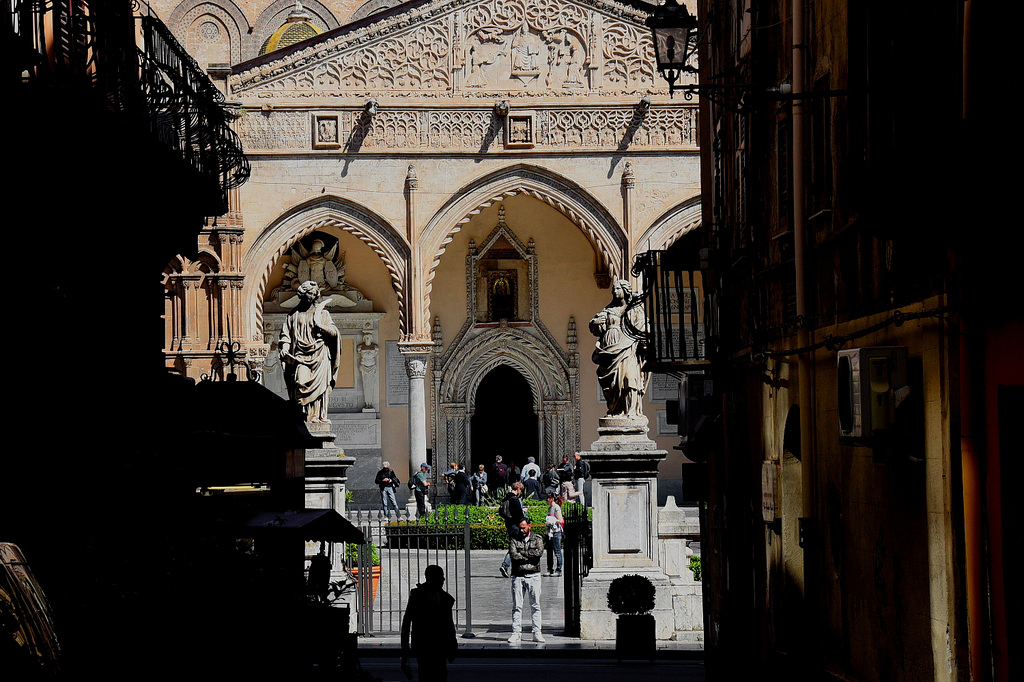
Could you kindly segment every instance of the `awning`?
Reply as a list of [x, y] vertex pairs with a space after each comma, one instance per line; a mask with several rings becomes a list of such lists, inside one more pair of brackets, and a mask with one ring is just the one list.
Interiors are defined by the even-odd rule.
[[365, 543], [364, 533], [345, 518], [332, 509], [304, 509], [298, 510], [258, 512], [243, 521], [240, 530], [251, 532], [253, 537], [269, 536], [274, 537], [285, 537], [292, 535], [305, 541], [314, 541], [351, 542], [359, 544]]

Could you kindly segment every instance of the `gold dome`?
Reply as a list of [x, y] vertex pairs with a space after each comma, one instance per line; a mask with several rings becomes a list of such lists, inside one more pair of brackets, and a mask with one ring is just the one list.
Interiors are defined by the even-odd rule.
[[296, 0], [295, 6], [288, 16], [284, 24], [277, 29], [261, 46], [259, 53], [261, 55], [289, 46], [320, 34], [321, 30], [311, 22], [312, 16], [304, 10], [300, 1]]

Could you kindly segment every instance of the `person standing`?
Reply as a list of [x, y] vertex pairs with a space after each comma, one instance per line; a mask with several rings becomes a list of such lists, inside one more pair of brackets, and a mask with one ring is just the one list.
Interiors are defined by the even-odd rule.
[[561, 481], [558, 472], [554, 463], [552, 463], [544, 473], [541, 481], [544, 488], [545, 493], [557, 493]]
[[510, 539], [509, 553], [512, 559], [512, 597], [513, 603], [512, 626], [512, 634], [507, 642], [514, 645], [521, 643], [522, 619], [524, 601], [529, 601], [531, 612], [531, 622], [534, 641], [543, 643], [540, 602], [541, 596], [540, 571], [540, 561], [544, 551], [543, 542], [539, 535], [533, 533], [528, 520], [524, 518], [519, 523], [519, 535]]
[[382, 469], [377, 472], [375, 479], [375, 483], [380, 487], [382, 510], [387, 516], [389, 504], [394, 510], [396, 514], [400, 513], [395, 493], [395, 489], [400, 485], [400, 481], [396, 473], [391, 469], [389, 461], [382, 461]]
[[582, 505], [586, 506], [586, 500], [584, 492], [585, 481], [590, 478], [590, 466], [588, 462], [583, 459], [580, 452], [574, 452], [574, 477], [576, 490], [579, 494], [578, 502]]
[[[545, 519], [547, 539], [547, 576], [561, 576], [563, 564], [562, 542], [564, 525], [564, 520], [561, 510], [561, 498], [549, 493], [547, 497], [548, 509]], [[557, 557], [557, 567], [553, 571], [555, 557]]]
[[536, 472], [531, 470], [528, 477], [525, 482], [523, 500], [529, 500], [531, 499], [540, 501], [544, 498], [544, 492], [540, 482], [536, 479], [535, 474]]
[[[505, 521], [506, 527], [510, 540], [518, 536], [520, 522], [526, 519], [525, 511], [519, 497], [524, 489], [522, 482], [516, 481], [512, 485], [499, 506], [499, 515]], [[507, 553], [500, 567], [501, 574], [505, 577], [510, 577], [510, 571], [512, 563], [511, 554]]]
[[480, 464], [477, 471], [473, 475], [472, 480], [475, 499], [475, 504], [479, 507], [482, 503], [484, 494], [488, 493], [487, 483], [488, 479], [488, 475], [483, 464]]
[[541, 473], [541, 469], [536, 463], [535, 457], [528, 457], [528, 462], [522, 469], [520, 479], [525, 483], [528, 479], [531, 471], [533, 471], [535, 477], [539, 480]]
[[558, 473], [560, 482], [572, 481], [574, 477], [574, 466], [569, 460], [569, 456], [563, 456], [561, 464], [558, 467]]
[[465, 464], [459, 464], [454, 474], [454, 489], [452, 495], [451, 504], [458, 505], [464, 505], [468, 503], [473, 489], [472, 483], [465, 469]]
[[401, 666], [406, 675], [411, 678], [409, 659], [410, 653], [417, 659], [418, 679], [422, 682], [445, 682], [447, 678], [447, 663], [454, 660], [458, 646], [452, 610], [455, 599], [442, 588], [445, 580], [443, 568], [436, 565], [428, 565], [424, 572], [424, 582], [411, 590], [401, 629]]
[[419, 464], [419, 471], [414, 475], [413, 482], [413, 488], [417, 506], [417, 517], [427, 515], [426, 499], [429, 489], [430, 482], [429, 478], [430, 466], [426, 463]]
[[495, 490], [505, 486], [508, 482], [506, 465], [502, 461], [503, 459], [501, 455], [496, 455], [491, 474], [493, 480], [492, 487]]

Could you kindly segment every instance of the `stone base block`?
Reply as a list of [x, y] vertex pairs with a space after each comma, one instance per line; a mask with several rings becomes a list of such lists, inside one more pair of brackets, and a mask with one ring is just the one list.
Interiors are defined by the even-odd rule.
[[589, 575], [583, 578], [581, 593], [581, 639], [614, 640], [616, 636], [616, 625], [617, 615], [608, 608], [607, 595], [611, 582], [615, 578], [628, 573], [643, 575], [651, 580], [656, 590], [654, 617], [656, 624], [656, 637], [660, 640], [672, 639], [674, 632], [674, 618], [672, 610], [672, 597], [669, 578], [657, 568], [625, 570], [592, 569]]

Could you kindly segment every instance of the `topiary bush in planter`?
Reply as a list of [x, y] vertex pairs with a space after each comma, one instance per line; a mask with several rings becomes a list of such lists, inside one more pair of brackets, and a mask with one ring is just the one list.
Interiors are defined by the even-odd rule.
[[619, 660], [640, 658], [653, 660], [656, 652], [656, 625], [655, 618], [650, 612], [654, 610], [656, 602], [656, 587], [645, 575], [627, 574], [613, 579], [609, 587], [607, 598], [608, 608], [618, 615], [616, 626], [616, 650]]

